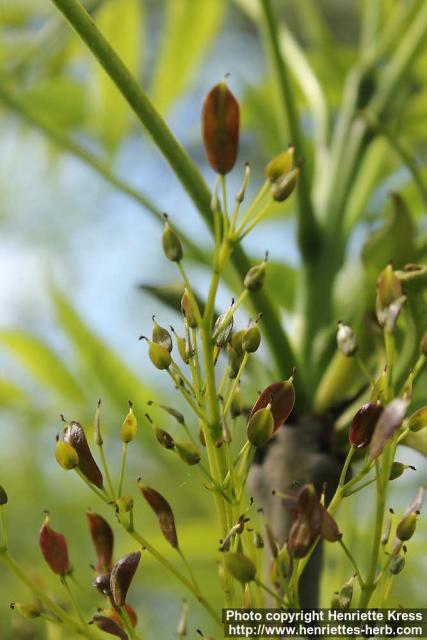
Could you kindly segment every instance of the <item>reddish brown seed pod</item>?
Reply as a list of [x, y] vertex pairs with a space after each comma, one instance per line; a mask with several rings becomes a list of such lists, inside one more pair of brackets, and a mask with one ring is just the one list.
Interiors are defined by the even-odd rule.
[[205, 98], [202, 113], [202, 135], [207, 156], [210, 164], [217, 173], [224, 175], [231, 171], [236, 161], [239, 142], [240, 108], [236, 99], [229, 89], [224, 80], [213, 87]]
[[117, 637], [121, 640], [128, 640], [128, 635], [119, 625], [116, 621], [109, 617], [102, 615], [95, 615], [92, 620], [89, 624], [95, 624], [98, 628], [106, 633]]
[[382, 413], [384, 408], [381, 403], [371, 402], [363, 405], [354, 416], [349, 435], [349, 441], [351, 445], [358, 448], [362, 448], [368, 445], [372, 437], [374, 430], [379, 418]]
[[91, 536], [97, 556], [96, 571], [101, 574], [110, 572], [112, 568], [112, 563], [114, 540], [113, 532], [107, 521], [99, 515], [89, 511], [87, 514], [87, 520]]
[[65, 575], [69, 573], [71, 569], [71, 566], [69, 560], [67, 543], [64, 535], [56, 532], [49, 526], [49, 517], [47, 514], [45, 520], [41, 528], [39, 536], [39, 545], [46, 562], [54, 573], [60, 575]]
[[83, 429], [80, 423], [72, 420], [64, 429], [64, 441], [69, 443], [74, 448], [78, 455], [78, 467], [83, 475], [93, 484], [99, 488], [103, 488], [103, 477], [101, 472], [92, 455]]
[[143, 484], [140, 479], [138, 482], [139, 487], [144, 498], [155, 514], [159, 522], [160, 527], [165, 538], [174, 548], [178, 548], [178, 541], [175, 524], [174, 516], [171, 508], [167, 500], [159, 493], [155, 490]]
[[293, 376], [287, 380], [271, 384], [260, 394], [249, 415], [248, 423], [254, 414], [259, 410], [266, 407], [271, 403], [271, 410], [274, 420], [274, 432], [287, 420], [294, 406], [295, 400], [295, 392], [293, 384]]
[[112, 570], [110, 578], [110, 587], [114, 602], [117, 607], [121, 607], [125, 605], [127, 593], [139, 564], [142, 552], [138, 551], [125, 556], [116, 562]]
[[375, 460], [382, 452], [386, 443], [401, 425], [405, 415], [409, 403], [408, 399], [398, 397], [391, 401], [384, 409], [379, 418], [374, 430], [370, 443], [370, 457]]

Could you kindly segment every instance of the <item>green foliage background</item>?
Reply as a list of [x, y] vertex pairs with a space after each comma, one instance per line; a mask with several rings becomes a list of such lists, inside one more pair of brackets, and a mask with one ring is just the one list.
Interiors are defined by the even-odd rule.
[[[92, 556], [85, 524], [84, 509], [97, 506], [81, 484], [58, 469], [52, 455], [61, 412], [90, 426], [97, 398], [101, 396], [110, 460], [119, 458], [118, 429], [130, 397], [139, 416], [146, 412], [146, 399], [171, 392], [144, 362], [145, 350], [134, 348], [138, 333], [148, 332], [152, 313], [160, 314], [165, 324], [176, 321], [176, 276], [161, 257], [159, 218], [164, 207], [194, 242], [190, 268], [202, 295], [210, 244], [191, 203], [152, 146], [114, 86], [49, 2], [42, 0], [3, 0], [0, 9], [0, 134], [2, 138], [0, 192], [3, 305], [0, 332], [0, 480], [9, 492], [8, 516], [14, 553], [47, 589], [55, 583], [40, 557], [36, 540], [44, 508], [51, 510], [53, 527], [67, 534], [77, 579], [82, 586], [81, 601], [97, 607], [90, 585]], [[265, 161], [294, 140], [281, 111], [278, 85], [267, 61], [259, 28], [259, 3], [255, 0], [100, 0], [87, 3], [99, 25], [212, 184], [214, 179], [205, 162], [200, 141], [198, 115], [203, 94], [228, 71], [232, 71], [230, 84], [242, 104], [243, 126], [241, 159], [250, 159], [255, 185], [261, 184]], [[379, 271], [392, 256], [397, 267], [409, 262], [427, 263], [426, 184], [427, 49], [424, 35], [412, 63], [395, 87], [388, 116], [373, 125], [372, 137], [352, 177], [340, 230], [349, 240], [333, 289], [333, 320], [357, 321]], [[363, 90], [369, 94], [418, 12], [422, 15], [422, 1], [292, 0], [276, 3], [306, 140], [308, 173], [317, 161], [317, 197], [320, 203], [331, 169], [330, 158], [321, 155], [332, 125], [352, 90], [347, 78], [378, 52], [378, 33], [390, 33], [390, 41], [375, 61], [374, 74], [365, 76]], [[129, 480], [141, 474], [173, 502], [181, 538], [209, 597], [215, 598], [216, 542], [210, 497], [196, 483], [192, 473], [158, 451], [146, 427], [131, 450]], [[268, 246], [273, 251], [266, 289], [291, 335], [298, 330], [293, 312], [299, 299], [300, 261], [296, 252], [295, 205], [273, 208], [261, 235], [245, 248], [257, 260]], [[173, 638], [183, 592], [145, 553], [132, 596], [148, 638]], [[38, 623], [27, 625], [8, 612], [9, 601], [28, 599], [26, 590], [0, 568], [0, 638], [66, 638]], [[425, 523], [421, 525], [408, 555], [407, 568], [394, 587], [393, 600], [425, 606]], [[339, 520], [352, 531], [354, 550], [362, 555], [370, 534], [367, 522], [373, 508], [365, 497], [353, 500]], [[396, 508], [403, 508], [426, 478], [424, 458], [405, 448], [399, 458], [417, 464], [417, 478], [405, 476], [393, 493]], [[323, 580], [323, 604], [329, 604], [331, 595], [348, 577], [350, 569], [329, 549]], [[244, 390], [251, 399], [261, 384], [277, 374], [277, 366], [265, 348], [255, 380]], [[329, 398], [318, 388], [318, 406], [322, 408], [352, 391], [360, 382], [355, 371], [348, 368], [341, 387]], [[168, 553], [151, 515], [142, 504], [137, 508], [140, 530]], [[392, 211], [386, 195], [389, 190], [400, 191], [408, 208]], [[210, 628], [203, 615], [193, 603], [190, 610], [191, 627]], [[425, 326], [414, 327], [406, 317], [403, 326], [414, 344]], [[236, 278], [231, 272], [221, 297], [225, 307]], [[133, 549], [128, 540], [118, 535], [117, 556]], [[334, 333], [319, 333], [316, 350]], [[416, 402], [425, 402], [425, 375]], [[178, 429], [162, 417], [163, 424], [172, 430]], [[426, 453], [425, 439], [416, 445]]]

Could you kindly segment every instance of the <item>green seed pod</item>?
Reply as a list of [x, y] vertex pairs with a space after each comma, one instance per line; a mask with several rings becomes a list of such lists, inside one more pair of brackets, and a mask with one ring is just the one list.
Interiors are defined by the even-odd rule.
[[392, 522], [392, 517], [390, 513], [389, 513], [385, 522], [383, 533], [381, 539], [381, 543], [384, 547], [388, 542], [390, 537]]
[[231, 574], [231, 576], [243, 584], [249, 583], [255, 579], [256, 572], [256, 568], [251, 559], [241, 553], [238, 552], [234, 553], [226, 553], [224, 558], [226, 570]]
[[122, 424], [120, 432], [120, 438], [123, 443], [128, 443], [134, 440], [137, 432], [137, 420], [132, 407], [131, 403], [129, 403], [129, 410], [127, 415], [125, 419]]
[[169, 433], [162, 429], [158, 427], [154, 427], [155, 436], [160, 445], [164, 448], [170, 450], [174, 449], [175, 445], [174, 439]]
[[153, 405], [161, 409], [176, 419], [176, 421], [180, 424], [184, 424], [185, 422], [184, 415], [179, 411], [167, 405], [156, 403], [151, 400], [146, 403], [150, 406]]
[[159, 493], [155, 490], [143, 484], [140, 478], [138, 481], [138, 485], [144, 498], [155, 514], [159, 522], [160, 528], [165, 538], [173, 548], [178, 548], [178, 541], [174, 517], [172, 509], [167, 500]]
[[[222, 347], [226, 345], [229, 341], [233, 326], [234, 320], [233, 316], [230, 317], [226, 325], [222, 326], [226, 317], [227, 313], [223, 313], [216, 320], [213, 333], [215, 337], [215, 342], [218, 347]], [[218, 331], [222, 325], [221, 329], [218, 334]]]
[[103, 440], [101, 432], [101, 400], [99, 400], [96, 409], [95, 413], [94, 426], [94, 436], [95, 442], [97, 446], [102, 446], [103, 444]]
[[162, 346], [171, 354], [173, 347], [172, 338], [169, 332], [164, 328], [159, 325], [153, 315], [152, 319], [154, 324], [152, 334], [152, 340], [153, 342]]
[[200, 427], [198, 433], [198, 438], [201, 445], [201, 446], [206, 447], [206, 441], [204, 432], [202, 428], [203, 427]]
[[232, 398], [230, 409], [231, 417], [236, 418], [242, 414], [243, 410], [243, 402], [240, 389], [240, 384], [236, 390]]
[[289, 173], [292, 167], [293, 158], [295, 149], [293, 145], [290, 145], [286, 151], [282, 152], [273, 158], [267, 165], [265, 169], [265, 174], [268, 179], [273, 183], [283, 176]]
[[415, 470], [415, 468], [409, 465], [406, 465], [400, 462], [396, 461], [392, 463], [392, 465], [389, 477], [390, 482], [391, 481], [398, 478], [399, 477], [403, 474], [405, 470], [409, 469]]
[[89, 624], [95, 624], [98, 628], [106, 633], [117, 637], [121, 640], [128, 640], [128, 634], [113, 620], [109, 617], [98, 614], [94, 616]]
[[109, 573], [112, 568], [112, 564], [114, 541], [113, 531], [107, 521], [100, 515], [88, 511], [86, 515], [90, 533], [97, 557], [96, 569], [97, 573], [104, 574]]
[[238, 355], [242, 355], [243, 353], [243, 348], [242, 344], [243, 338], [247, 330], [243, 329], [238, 331], [232, 335], [231, 340], [231, 344], [232, 348], [236, 351]]
[[265, 548], [264, 547], [264, 541], [260, 533], [256, 531], [255, 530], [253, 537], [254, 546], [259, 549]]
[[338, 322], [338, 326], [336, 338], [337, 342], [338, 349], [347, 357], [352, 357], [357, 351], [358, 346], [356, 337], [353, 331], [350, 326], [346, 325], [341, 322]]
[[272, 196], [275, 201], [282, 202], [289, 198], [296, 186], [299, 176], [301, 170], [297, 167], [296, 167], [290, 171], [277, 180], [272, 186], [271, 190]]
[[287, 380], [271, 384], [260, 394], [249, 415], [248, 422], [259, 409], [264, 408], [270, 403], [274, 421], [274, 431], [276, 431], [288, 418], [294, 406], [295, 400], [295, 392], [293, 384], [293, 376]]
[[201, 457], [200, 453], [193, 443], [189, 442], [185, 443], [181, 443], [175, 442], [175, 449], [182, 461], [191, 466], [199, 463]]
[[261, 339], [261, 335], [257, 324], [254, 324], [253, 326], [246, 330], [242, 340], [242, 346], [244, 352], [253, 353], [257, 351], [260, 345]]
[[250, 178], [250, 166], [248, 162], [244, 162], [244, 176], [242, 184], [236, 195], [236, 199], [235, 197], [237, 203], [242, 203], [245, 197], [246, 191], [249, 184]]
[[414, 432], [417, 432], [423, 429], [427, 426], [427, 407], [422, 407], [412, 414], [409, 419], [408, 424], [409, 429]]
[[62, 576], [69, 574], [71, 570], [71, 566], [69, 561], [67, 543], [65, 538], [63, 535], [56, 532], [49, 526], [49, 517], [47, 514], [45, 520], [41, 528], [39, 536], [39, 545], [42, 553], [48, 565], [54, 573]]
[[125, 605], [126, 597], [130, 586], [140, 561], [141, 556], [141, 552], [137, 551], [125, 556], [115, 563], [110, 576], [110, 587], [114, 602], [117, 607], [121, 607]]
[[266, 261], [264, 260], [263, 262], [250, 268], [246, 275], [244, 279], [244, 287], [250, 291], [255, 292], [262, 288], [265, 280], [266, 272]]
[[180, 355], [181, 359], [184, 363], [184, 364], [188, 364], [191, 356], [186, 340], [177, 334], [175, 334], [177, 345], [178, 351]]
[[252, 606], [252, 600], [251, 591], [249, 585], [250, 584], [246, 584], [244, 588], [244, 592], [243, 596], [242, 607], [245, 609], [250, 609]]
[[354, 577], [352, 576], [341, 588], [339, 592], [338, 598], [339, 600], [339, 604], [342, 609], [349, 609], [353, 597]]
[[132, 511], [134, 506], [134, 502], [132, 496], [124, 496], [116, 500], [116, 513], [120, 514], [127, 513]]
[[237, 100], [228, 88], [226, 82], [222, 81], [212, 88], [205, 98], [202, 113], [202, 135], [207, 156], [210, 164], [217, 173], [224, 175], [231, 171], [235, 163], [237, 156], [239, 141], [240, 109]]
[[169, 368], [172, 362], [171, 356], [168, 350], [163, 346], [154, 342], [150, 341], [149, 346], [149, 356], [151, 361], [156, 368], [160, 370], [165, 370]]
[[83, 428], [78, 422], [73, 421], [64, 428], [64, 441], [70, 444], [76, 451], [78, 455], [78, 467], [81, 472], [86, 478], [90, 482], [99, 488], [103, 488], [103, 476], [91, 453]]
[[330, 606], [331, 609], [339, 609], [341, 608], [339, 599], [338, 594], [334, 594], [334, 595], [332, 598]]
[[259, 410], [252, 415], [247, 425], [247, 439], [255, 446], [265, 446], [271, 437], [274, 431], [274, 420], [270, 404], [268, 406]]
[[396, 575], [400, 573], [404, 568], [405, 564], [405, 557], [400, 555], [398, 555], [392, 559], [390, 563], [389, 570], [392, 575]]
[[420, 353], [425, 356], [427, 357], [427, 334], [426, 332], [420, 342]]
[[0, 506], [2, 506], [8, 503], [8, 496], [3, 486], [1, 484], [0, 487]]
[[26, 619], [32, 619], [40, 617], [41, 612], [38, 606], [33, 604], [11, 603], [10, 608], [18, 613], [22, 617]]
[[398, 539], [404, 542], [408, 540], [412, 537], [415, 532], [417, 521], [417, 517], [416, 513], [411, 512], [402, 518], [402, 519], [398, 524], [396, 530], [396, 535]]
[[188, 617], [188, 613], [189, 609], [187, 600], [183, 599], [181, 613], [177, 628], [177, 632], [179, 640], [183, 639], [187, 635]]
[[227, 351], [229, 371], [229, 378], [234, 380], [237, 376], [243, 359], [243, 355], [238, 353], [234, 348], [232, 348], [229, 343]]
[[183, 251], [181, 242], [177, 234], [171, 227], [168, 221], [167, 215], [164, 213], [165, 221], [164, 228], [162, 236], [162, 245], [164, 253], [167, 259], [173, 262], [178, 262], [182, 260], [183, 256]]
[[184, 317], [187, 323], [188, 327], [193, 328], [197, 328], [198, 324], [196, 311], [194, 305], [189, 296], [187, 288], [185, 288], [181, 301], [181, 310]]
[[402, 289], [400, 280], [394, 273], [392, 264], [388, 264], [386, 268], [382, 272], [379, 277], [377, 283], [377, 295], [381, 308], [389, 306], [402, 296]]

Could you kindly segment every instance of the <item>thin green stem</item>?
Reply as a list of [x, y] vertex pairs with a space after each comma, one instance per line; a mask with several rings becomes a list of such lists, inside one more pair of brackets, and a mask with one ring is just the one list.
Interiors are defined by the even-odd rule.
[[223, 330], [228, 324], [234, 314], [237, 310], [245, 301], [249, 294], [249, 290], [245, 288], [240, 294], [238, 298], [234, 302], [226, 313], [221, 323], [216, 330], [213, 336], [213, 341], [217, 338]]
[[104, 449], [103, 444], [98, 445], [102, 465], [105, 476], [107, 481], [107, 485], [112, 499], [115, 500], [115, 494], [113, 485], [106, 458]]
[[6, 522], [4, 509], [4, 505], [0, 505], [0, 520], [2, 535], [3, 545], [6, 550], [8, 549], [8, 531]]
[[177, 546], [177, 552], [186, 568], [190, 578], [198, 594], [200, 594], [201, 593], [200, 588], [195, 577], [190, 565], [185, 555], [179, 546], [178, 548]]
[[[242, 229], [247, 224], [262, 201], [269, 192], [271, 184], [267, 178], [263, 184], [261, 188], [245, 212], [242, 218], [238, 229]], [[234, 225], [230, 230], [230, 235], [236, 238], [239, 234], [239, 231], [234, 231]]]
[[254, 581], [256, 585], [266, 592], [267, 593], [274, 598], [275, 602], [277, 600], [278, 594], [274, 592], [264, 583], [260, 580], [259, 579], [255, 579]]
[[120, 498], [122, 494], [122, 492], [124, 480], [125, 471], [127, 456], [128, 443], [124, 442], [123, 444], [122, 451], [120, 471], [118, 489], [117, 494], [118, 498]]
[[184, 385], [180, 384], [173, 372], [169, 369], [167, 369], [167, 373], [171, 378], [177, 388], [186, 400], [189, 405], [196, 414], [201, 420], [206, 420], [203, 412], [196, 404], [186, 389]]
[[224, 237], [227, 237], [229, 230], [229, 217], [227, 201], [226, 175], [220, 175], [220, 181], [222, 194], [223, 208], [222, 206], [223, 214], [223, 231]]
[[83, 626], [85, 626], [86, 622], [76, 600], [68, 582], [66, 576], [61, 576], [61, 582], [66, 590], [71, 603], [75, 611]]
[[373, 377], [365, 364], [358, 353], [356, 353], [354, 357], [357, 364], [359, 368], [367, 379], [369, 380], [370, 384], [374, 386], [375, 385], [375, 381]]
[[358, 486], [354, 489], [350, 491], [344, 489], [343, 494], [344, 497], [349, 497], [354, 494], [360, 491], [366, 487], [369, 486], [375, 482], [376, 480], [377, 479], [373, 478]]
[[92, 491], [103, 501], [108, 504], [110, 501], [108, 496], [103, 492], [96, 487], [90, 482], [87, 479], [81, 471], [77, 468], [75, 468], [76, 473], [91, 490]]
[[361, 587], [362, 589], [364, 585], [364, 581], [359, 570], [357, 563], [353, 555], [348, 548], [342, 539], [339, 540], [339, 543], [344, 552], [347, 556], [351, 563], [354, 569]]
[[240, 366], [236, 377], [233, 382], [232, 387], [227, 397], [224, 402], [224, 416], [226, 417], [229, 411], [235, 394], [239, 384], [240, 380], [248, 361], [249, 355], [247, 352], [245, 352]]

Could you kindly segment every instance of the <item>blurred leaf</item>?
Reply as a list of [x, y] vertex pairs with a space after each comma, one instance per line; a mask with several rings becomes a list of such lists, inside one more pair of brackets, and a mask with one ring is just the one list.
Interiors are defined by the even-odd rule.
[[165, 24], [162, 30], [162, 39], [159, 56], [154, 73], [151, 94], [154, 103], [161, 113], [165, 113], [168, 109], [182, 94], [191, 80], [194, 74], [203, 61], [203, 57], [221, 26], [225, 7], [224, 0], [206, 0], [202, 1], [186, 0], [167, 0], [165, 11]]
[[411, 216], [402, 198], [396, 194], [392, 194], [392, 209], [384, 225], [370, 236], [363, 247], [361, 255], [367, 278], [367, 286], [374, 290], [375, 283], [379, 274], [391, 260], [395, 269], [399, 268], [414, 260], [416, 253], [414, 236], [415, 230]]
[[146, 401], [151, 395], [148, 388], [143, 384], [139, 380], [105, 342], [94, 334], [83, 321], [65, 297], [57, 290], [53, 290], [52, 297], [55, 307], [56, 314], [61, 326], [71, 341], [87, 371], [99, 382], [116, 404], [118, 409], [124, 410], [130, 398], [137, 410], [142, 408], [142, 403]]
[[270, 296], [282, 307], [291, 312], [294, 308], [297, 274], [296, 269], [287, 264], [276, 261], [268, 260], [267, 274], [265, 286], [268, 291]]
[[39, 339], [27, 333], [16, 330], [5, 330], [0, 332], [0, 340], [26, 368], [38, 382], [55, 391], [62, 397], [66, 397], [70, 400], [80, 401], [83, 396], [82, 391], [63, 363], [52, 349]]
[[24, 104], [28, 104], [35, 113], [41, 115], [49, 120], [54, 124], [65, 128], [78, 125], [82, 123], [84, 118], [84, 98], [83, 87], [71, 78], [62, 76], [42, 81], [38, 81], [36, 85], [24, 93], [21, 97]]
[[6, 380], [0, 380], [0, 407], [5, 407], [14, 406], [21, 402], [25, 399], [25, 395], [24, 391], [15, 385]]
[[[110, 44], [118, 53], [132, 74], [138, 77], [142, 57], [143, 23], [142, 2], [138, 0], [110, 0], [97, 13], [97, 25]], [[95, 79], [93, 88], [94, 96], [94, 125], [99, 131], [109, 148], [113, 150], [127, 133], [130, 120], [130, 111], [125, 101], [105, 72], [99, 65], [95, 62]]]
[[[165, 305], [177, 313], [180, 313], [181, 305], [181, 301], [184, 291], [184, 285], [181, 283], [175, 283], [164, 286], [151, 285], [143, 283], [139, 285], [139, 289], [148, 293]], [[195, 295], [196, 300], [202, 313], [204, 309], [204, 303], [199, 296]]]

